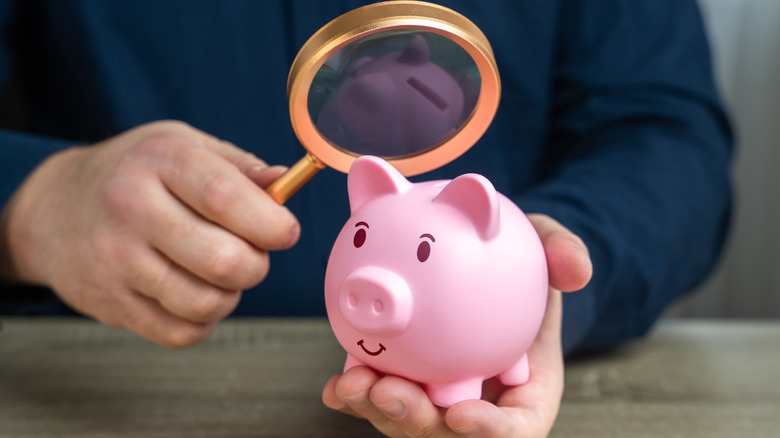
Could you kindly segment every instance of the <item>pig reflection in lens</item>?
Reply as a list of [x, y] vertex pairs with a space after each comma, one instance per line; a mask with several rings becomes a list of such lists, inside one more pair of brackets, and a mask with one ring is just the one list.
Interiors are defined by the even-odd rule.
[[437, 5], [415, 1], [393, 1], [368, 5], [347, 13], [330, 22], [311, 37], [301, 49], [292, 65], [288, 81], [288, 95], [293, 129], [307, 151], [307, 155], [267, 188], [268, 195], [282, 204], [319, 170], [327, 166], [346, 173], [355, 159], [363, 154], [379, 156], [387, 160], [405, 176], [417, 175], [437, 168], [455, 159], [471, 147], [484, 133], [497, 110], [500, 93], [500, 81], [490, 45], [482, 32], [470, 21], [454, 11]]
[[[479, 75], [475, 64], [462, 49], [450, 40], [429, 32], [395, 32], [378, 38], [359, 41], [341, 50], [321, 68], [314, 80], [309, 100], [309, 112], [319, 131], [328, 141], [349, 152], [387, 157], [396, 157], [425, 151], [452, 136], [468, 118], [476, 103], [479, 87]], [[431, 44], [448, 55], [447, 59], [436, 62], [431, 57]], [[442, 68], [448, 58], [462, 61], [458, 71]]]

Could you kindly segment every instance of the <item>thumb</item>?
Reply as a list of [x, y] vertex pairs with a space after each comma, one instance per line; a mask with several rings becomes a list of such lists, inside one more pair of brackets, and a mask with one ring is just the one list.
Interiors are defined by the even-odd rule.
[[247, 177], [263, 189], [267, 188], [269, 185], [287, 171], [287, 167], [278, 165], [270, 166], [264, 161], [253, 154], [245, 151], [230, 142], [203, 133], [206, 140], [206, 147], [217, 153], [235, 166]]
[[152, 122], [147, 124], [141, 129], [136, 129], [129, 131], [123, 135], [129, 136], [134, 135], [136, 136], [141, 135], [148, 136], [157, 133], [169, 132], [176, 133], [199, 144], [203, 147], [220, 156], [238, 168], [242, 173], [246, 174], [253, 168], [264, 168], [268, 166], [265, 162], [254, 155], [238, 147], [229, 141], [223, 140], [199, 129], [184, 122], [173, 120], [160, 120], [162, 121]]
[[547, 215], [537, 214], [529, 214], [528, 217], [539, 235], [543, 245], [547, 261], [551, 287], [566, 292], [576, 291], [583, 288], [591, 278], [593, 269], [587, 247], [581, 239], [561, 224]]
[[204, 139], [204, 144], [206, 148], [218, 154], [236, 167], [244, 174], [248, 176], [252, 175], [256, 175], [260, 173], [265, 169], [269, 167], [267, 163], [253, 154], [246, 151], [240, 148], [228, 141], [222, 140], [205, 133], [203, 133]]
[[250, 168], [248, 172], [244, 174], [256, 184], [262, 188], [265, 189], [289, 169], [285, 166], [275, 165], [266, 167], [258, 166]]

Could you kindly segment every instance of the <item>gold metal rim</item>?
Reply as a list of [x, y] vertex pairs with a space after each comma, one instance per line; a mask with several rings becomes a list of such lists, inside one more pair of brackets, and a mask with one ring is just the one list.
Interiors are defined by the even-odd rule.
[[478, 68], [481, 79], [479, 98], [471, 116], [456, 134], [442, 144], [418, 154], [388, 159], [399, 171], [408, 176], [415, 175], [435, 169], [457, 158], [477, 142], [491, 122], [497, 110], [500, 98], [500, 80], [490, 44], [480, 29], [465, 17], [450, 9], [430, 3], [415, 1], [390, 1], [368, 5], [351, 11], [327, 23], [305, 43], [294, 60], [288, 79], [288, 95], [292, 125], [300, 141], [308, 151], [328, 166], [346, 173], [357, 155], [334, 146], [319, 133], [308, 112], [308, 94], [315, 75], [330, 56], [353, 41], [375, 33], [396, 30], [419, 30], [439, 34], [457, 43], [471, 56]]

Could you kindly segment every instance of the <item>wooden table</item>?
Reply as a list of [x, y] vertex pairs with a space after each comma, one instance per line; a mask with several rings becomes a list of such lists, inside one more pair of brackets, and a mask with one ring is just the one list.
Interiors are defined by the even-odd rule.
[[[324, 320], [230, 320], [222, 324], [210, 341], [191, 349], [174, 352], [148, 343], [127, 332], [115, 330], [82, 319], [49, 319], [35, 320], [6, 318], [0, 334], [0, 437], [363, 437], [380, 436], [366, 423], [326, 409], [319, 400], [323, 383], [340, 369], [344, 355]], [[650, 338], [608, 353], [567, 362], [566, 389], [561, 412], [552, 437], [780, 437], [780, 322], [664, 321]]]

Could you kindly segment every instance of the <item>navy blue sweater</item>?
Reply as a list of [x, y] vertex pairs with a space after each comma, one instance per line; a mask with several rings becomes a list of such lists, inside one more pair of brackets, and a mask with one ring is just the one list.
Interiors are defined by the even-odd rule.
[[[584, 291], [564, 296], [564, 343], [566, 350], [610, 345], [643, 335], [669, 303], [699, 283], [713, 266], [723, 243], [730, 210], [728, 171], [731, 149], [729, 126], [713, 84], [709, 50], [694, 0], [512, 0], [483, 2], [454, 0], [440, 2], [467, 16], [482, 29], [492, 44], [503, 83], [502, 102], [493, 124], [477, 145], [455, 162], [417, 179], [451, 178], [470, 171], [483, 174], [527, 212], [547, 213], [584, 238], [594, 262], [594, 279]], [[71, 143], [94, 143], [154, 119], [179, 119], [248, 150], [270, 163], [291, 165], [304, 153], [290, 126], [286, 90], [287, 72], [299, 48], [313, 32], [335, 16], [361, 5], [362, 1], [238, 0], [216, 2], [204, 0], [67, 1], [21, 0], [0, 3], [3, 45], [0, 49], [0, 80], [5, 84], [0, 139], [0, 206], [43, 157]], [[287, 203], [302, 223], [302, 238], [294, 249], [272, 254], [270, 275], [256, 290], [246, 291], [235, 315], [324, 315], [323, 280], [328, 251], [348, 214], [345, 175], [326, 169]], [[19, 293], [7, 285], [1, 293], [0, 312], [57, 313], [65, 307], [20, 305]]]

